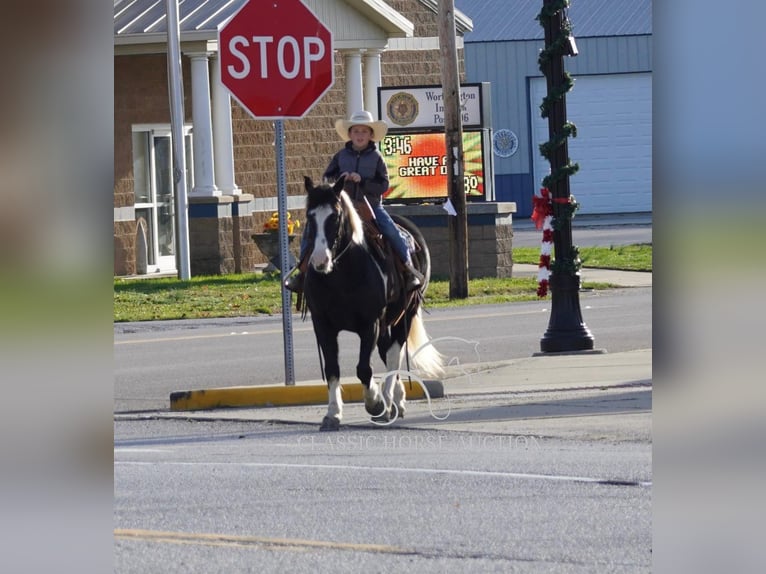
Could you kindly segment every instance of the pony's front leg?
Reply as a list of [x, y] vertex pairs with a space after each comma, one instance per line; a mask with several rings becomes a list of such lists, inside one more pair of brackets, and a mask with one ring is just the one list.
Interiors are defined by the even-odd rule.
[[340, 381], [337, 377], [328, 380], [328, 409], [320, 427], [320, 431], [335, 431], [339, 430], [340, 424], [342, 418], [343, 400], [342, 402]]
[[324, 375], [328, 385], [328, 408], [327, 413], [323, 419], [319, 431], [338, 431], [342, 417], [343, 403], [341, 395], [340, 376], [340, 369], [338, 357], [338, 347], [337, 334], [322, 328], [315, 323], [314, 327], [324, 360]]
[[383, 398], [389, 410], [389, 417], [394, 418], [404, 418], [405, 408], [405, 391], [403, 383], [398, 372], [401, 369], [405, 348], [394, 340], [386, 353], [386, 366], [388, 371], [397, 371], [396, 374], [389, 374], [385, 379], [383, 387]]
[[365, 408], [368, 413], [374, 417], [382, 415], [385, 411], [385, 407], [380, 390], [380, 386], [377, 382], [373, 380], [373, 373], [371, 365], [372, 356], [377, 341], [378, 331], [377, 322], [368, 330], [360, 334], [360, 347], [359, 360], [357, 366], [357, 376], [364, 388], [364, 396]]

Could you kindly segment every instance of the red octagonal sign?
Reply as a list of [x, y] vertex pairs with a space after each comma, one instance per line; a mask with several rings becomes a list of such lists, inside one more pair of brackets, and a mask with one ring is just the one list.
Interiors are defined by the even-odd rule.
[[219, 29], [218, 40], [221, 65], [221, 80], [238, 102], [256, 119], [302, 118], [334, 83], [334, 63], [331, 33], [301, 0], [249, 0]]

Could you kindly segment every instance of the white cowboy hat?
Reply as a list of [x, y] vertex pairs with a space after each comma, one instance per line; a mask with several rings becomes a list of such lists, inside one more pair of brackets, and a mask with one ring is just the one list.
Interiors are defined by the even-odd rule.
[[349, 141], [350, 139], [348, 132], [351, 127], [358, 125], [362, 125], [370, 127], [373, 131], [372, 141], [378, 142], [386, 135], [388, 128], [387, 124], [382, 121], [375, 121], [371, 113], [367, 111], [357, 111], [348, 120], [340, 119], [335, 122], [335, 127], [337, 132], [343, 141]]

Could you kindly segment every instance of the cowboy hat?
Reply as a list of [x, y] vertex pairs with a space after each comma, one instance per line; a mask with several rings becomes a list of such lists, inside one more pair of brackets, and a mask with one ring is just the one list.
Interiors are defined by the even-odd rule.
[[350, 139], [348, 132], [351, 127], [358, 125], [363, 125], [373, 129], [373, 135], [371, 139], [376, 142], [381, 140], [387, 133], [388, 127], [386, 123], [382, 121], [375, 121], [371, 113], [367, 111], [357, 111], [348, 120], [340, 119], [335, 122], [335, 127], [337, 132], [343, 141], [349, 141]]

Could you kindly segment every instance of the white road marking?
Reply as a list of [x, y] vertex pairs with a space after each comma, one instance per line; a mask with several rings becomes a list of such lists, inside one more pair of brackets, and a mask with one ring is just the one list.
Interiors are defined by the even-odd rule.
[[562, 482], [572, 482], [634, 486], [652, 486], [652, 481], [646, 481], [577, 476], [573, 475], [555, 475], [532, 473], [524, 473], [497, 471], [483, 471], [463, 469], [444, 469], [397, 467], [388, 467], [343, 465], [284, 463], [232, 462], [198, 462], [164, 461], [149, 462], [135, 461], [115, 461], [114, 465], [152, 466], [163, 465], [186, 466], [239, 466], [257, 468], [281, 468], [323, 470], [348, 470], [382, 472], [394, 472], [414, 474], [427, 474], [465, 476], [477, 476], [495, 478], [508, 478], [529, 479]]

